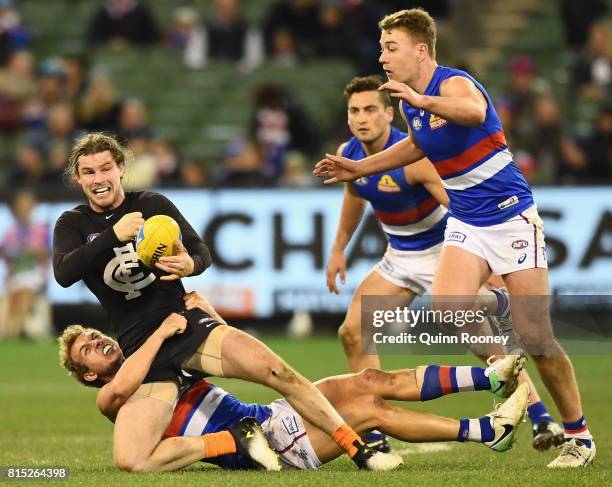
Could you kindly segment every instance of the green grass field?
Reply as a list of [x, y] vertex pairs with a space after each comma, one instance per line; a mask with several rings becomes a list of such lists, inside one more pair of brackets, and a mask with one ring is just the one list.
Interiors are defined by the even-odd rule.
[[[598, 454], [595, 465], [580, 471], [549, 471], [544, 466], [555, 456], [555, 452], [539, 453], [531, 448], [529, 423], [523, 425], [514, 449], [504, 454], [495, 453], [477, 444], [444, 443], [429, 451], [429, 446], [395, 443], [394, 447], [402, 453], [405, 463], [399, 470], [389, 473], [360, 472], [344, 457], [315, 472], [228, 472], [198, 464], [180, 472], [159, 474], [128, 474], [115, 470], [112, 458], [112, 425], [95, 411], [95, 391], [79, 386], [59, 368], [55, 343], [25, 343], [9, 342], [0, 344], [0, 465], [57, 466], [62, 464], [71, 468], [70, 485], [181, 485], [282, 485], [416, 485], [611, 485], [610, 467], [612, 456], [608, 447], [612, 436], [611, 399], [612, 356], [574, 356], [573, 360], [582, 391], [584, 407], [590, 427], [597, 440]], [[344, 372], [344, 363], [339, 344], [333, 337], [298, 340], [279, 338], [264, 339], [270, 346], [309, 378], [313, 379]], [[412, 403], [409, 407], [452, 417], [478, 416], [490, 411], [494, 397], [486, 393], [467, 393], [446, 397], [426, 404]], [[473, 358], [468, 356], [435, 358], [420, 356], [383, 356], [384, 368], [405, 368], [424, 363], [473, 363]], [[277, 397], [272, 391], [240, 381], [218, 381], [225, 388], [244, 400], [265, 402]], [[49, 484], [49, 481], [31, 482], [23, 485]]]

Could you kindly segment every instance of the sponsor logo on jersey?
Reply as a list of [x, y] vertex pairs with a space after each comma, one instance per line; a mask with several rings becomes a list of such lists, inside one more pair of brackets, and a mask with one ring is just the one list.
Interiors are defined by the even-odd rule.
[[353, 182], [358, 185], [362, 185], [362, 186], [367, 184], [368, 182], [368, 177], [362, 177], [358, 179]]
[[524, 249], [528, 247], [529, 243], [525, 240], [515, 240], [511, 245], [513, 249], [518, 250]]
[[517, 262], [519, 263], [517, 264], [521, 264], [525, 262], [527, 255], [526, 253], [523, 253], [519, 258]]
[[378, 190], [382, 192], [399, 192], [401, 189], [389, 174], [384, 174], [381, 178], [378, 183]]
[[429, 121], [430, 128], [431, 130], [435, 130], [442, 127], [448, 123], [446, 120], [439, 117], [437, 115], [431, 114]]
[[518, 203], [520, 199], [516, 196], [512, 196], [497, 205], [499, 209], [504, 209], [514, 205]]
[[417, 131], [421, 129], [422, 127], [422, 123], [420, 118], [418, 117], [414, 117], [412, 120], [412, 125], [413, 129]]
[[144, 272], [140, 271], [138, 254], [136, 253], [133, 242], [129, 242], [125, 246], [112, 248], [115, 253], [115, 257], [109, 261], [105, 268], [103, 277], [105, 284], [112, 288], [113, 290], [126, 293], [125, 299], [130, 300], [138, 297], [142, 294], [140, 290], [151, 284], [156, 278], [154, 274], [148, 273], [146, 276]]
[[295, 416], [285, 416], [281, 421], [284, 428], [289, 435], [293, 435], [299, 432], [299, 428]]
[[461, 243], [465, 241], [466, 237], [466, 235], [460, 232], [454, 231], [453, 232], [449, 232], [446, 238], [447, 241], [452, 241], [459, 242]]
[[425, 113], [424, 109], [421, 109], [419, 112], [419, 114], [422, 118], [425, 114]]
[[99, 233], [94, 233], [87, 236], [87, 242], [91, 242], [101, 234]]

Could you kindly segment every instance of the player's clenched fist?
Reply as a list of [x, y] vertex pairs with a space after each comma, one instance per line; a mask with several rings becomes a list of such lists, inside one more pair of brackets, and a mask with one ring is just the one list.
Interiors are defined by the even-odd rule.
[[124, 215], [113, 227], [113, 229], [118, 239], [122, 242], [128, 242], [134, 239], [144, 224], [144, 220], [141, 212], [132, 212]]
[[172, 313], [165, 319], [159, 327], [156, 332], [161, 339], [164, 340], [173, 336], [177, 334], [182, 334], [185, 330], [187, 325], [187, 321], [185, 317], [176, 313]]

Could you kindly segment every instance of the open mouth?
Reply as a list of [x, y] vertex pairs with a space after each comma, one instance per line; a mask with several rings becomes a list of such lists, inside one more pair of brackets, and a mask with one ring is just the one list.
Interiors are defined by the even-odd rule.
[[101, 188], [97, 188], [93, 189], [93, 193], [97, 195], [104, 195], [110, 193], [110, 187], [99, 187]]
[[105, 346], [104, 346], [103, 350], [103, 354], [106, 356], [107, 355], [112, 351], [114, 347], [110, 344], [109, 344]]

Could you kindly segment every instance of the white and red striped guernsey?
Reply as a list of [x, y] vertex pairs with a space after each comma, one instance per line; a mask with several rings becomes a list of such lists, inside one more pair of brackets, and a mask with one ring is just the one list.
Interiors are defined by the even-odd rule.
[[441, 83], [450, 77], [461, 76], [470, 79], [484, 95], [488, 105], [485, 121], [480, 126], [470, 127], [451, 123], [437, 116], [402, 103], [402, 109], [411, 128], [412, 135], [421, 149], [432, 162], [443, 181], [450, 199], [449, 207], [450, 215], [467, 224], [478, 226], [490, 226], [505, 222], [533, 205], [533, 197], [528, 184], [514, 163], [512, 154], [508, 148], [500, 119], [486, 90], [466, 72], [438, 65], [424, 95], [439, 96]]

